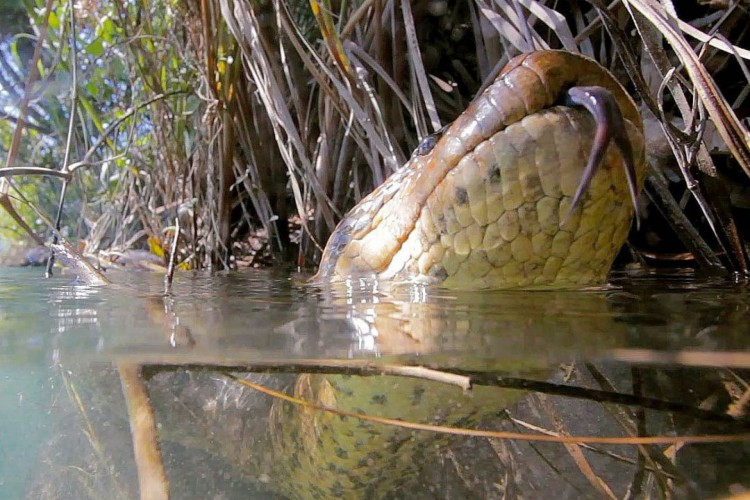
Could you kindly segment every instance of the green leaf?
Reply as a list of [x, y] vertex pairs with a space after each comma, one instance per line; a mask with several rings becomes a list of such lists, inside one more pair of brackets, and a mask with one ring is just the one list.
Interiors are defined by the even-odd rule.
[[96, 96], [99, 94], [99, 90], [95, 82], [91, 80], [86, 84], [86, 86], [87, 92], [92, 96]]
[[104, 50], [103, 41], [101, 38], [97, 38], [87, 45], [84, 50], [95, 57], [99, 57], [103, 54]]
[[57, 15], [54, 11], [51, 11], [49, 16], [48, 23], [49, 27], [55, 30], [57, 30], [60, 28], [60, 24], [59, 19]]
[[102, 37], [106, 41], [111, 43], [116, 33], [116, 28], [112, 20], [108, 17], [97, 26], [96, 33], [97, 37]]

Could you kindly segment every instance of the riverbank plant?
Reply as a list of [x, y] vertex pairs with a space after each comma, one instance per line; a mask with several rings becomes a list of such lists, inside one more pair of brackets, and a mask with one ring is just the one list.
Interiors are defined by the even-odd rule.
[[412, 2], [377, 0], [335, 1], [254, 0], [63, 2], [36, 0], [25, 3], [28, 22], [17, 35], [4, 34], [1, 77], [5, 118], [0, 124], [6, 170], [0, 188], [3, 203], [2, 236], [9, 241], [30, 235], [40, 243], [54, 238], [59, 196], [64, 194], [58, 235], [77, 240], [83, 253], [113, 258], [130, 249], [147, 249], [160, 257], [179, 228], [182, 267], [215, 269], [279, 263], [314, 266], [328, 235], [346, 210], [405, 162], [421, 139], [453, 120], [514, 54], [551, 47], [582, 52], [611, 69], [640, 103], [646, 126], [651, 167], [643, 202], [645, 216], [619, 262], [746, 271], [749, 158], [747, 127], [741, 120], [749, 88], [745, 1], [679, 3], [630, 0], [607, 6], [597, 0], [586, 2], [420, 0]]

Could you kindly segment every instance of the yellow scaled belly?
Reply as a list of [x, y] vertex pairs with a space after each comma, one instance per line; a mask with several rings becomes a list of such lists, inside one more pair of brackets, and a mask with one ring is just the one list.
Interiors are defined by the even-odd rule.
[[582, 203], [571, 212], [571, 201], [577, 188], [593, 136], [592, 120], [585, 111], [557, 107], [528, 116], [490, 138], [461, 160], [437, 187], [421, 211], [414, 228], [380, 276], [384, 279], [442, 281], [448, 286], [485, 288], [500, 287], [585, 284], [604, 280], [615, 256], [626, 236], [633, 214], [624, 173], [621, 168], [613, 168], [619, 161], [617, 151], [611, 150], [604, 162], [605, 167], [594, 178]]
[[642, 125], [633, 101], [605, 69], [583, 56], [557, 51], [544, 51], [521, 56], [512, 61], [495, 82], [452, 124], [427, 155], [416, 156], [353, 209], [336, 228], [324, 252], [317, 280], [334, 281], [350, 278], [376, 278], [380, 280], [437, 283], [456, 288], [569, 287], [603, 282], [620, 247], [624, 242], [634, 213], [621, 151], [610, 145], [577, 205], [572, 205], [595, 141], [599, 140], [595, 121], [586, 109], [562, 104], [562, 95], [573, 86], [595, 85], [612, 93], [624, 121], [623, 132], [632, 147], [636, 189], [640, 190], [645, 162]]

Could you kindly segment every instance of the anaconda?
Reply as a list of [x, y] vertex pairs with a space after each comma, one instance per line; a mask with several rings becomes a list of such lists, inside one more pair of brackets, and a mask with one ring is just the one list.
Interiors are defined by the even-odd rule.
[[[369, 276], [381, 280], [436, 282], [461, 288], [566, 287], [603, 282], [628, 233], [645, 166], [642, 124], [634, 102], [610, 73], [589, 58], [563, 51], [539, 51], [514, 58], [494, 81], [424, 154], [416, 156], [347, 214], [333, 233], [324, 251], [317, 280], [322, 281], [342, 280]], [[611, 137], [618, 148], [608, 147]]]
[[[560, 51], [541, 51], [513, 58], [497, 78], [444, 133], [356, 206], [337, 226], [324, 251], [317, 280], [326, 282], [360, 278], [437, 283], [453, 287], [476, 288], [543, 287], [561, 288], [603, 282], [628, 232], [642, 181], [645, 162], [642, 124], [634, 102], [609, 72], [587, 57]], [[290, 440], [277, 440], [277, 445], [296, 461], [292, 468], [322, 487], [306, 494], [320, 498], [343, 492], [382, 497], [399, 480], [368, 482], [373, 465], [387, 461], [392, 452], [408, 443], [410, 451], [421, 449], [411, 432], [382, 429], [284, 406], [278, 425], [288, 434], [301, 436], [302, 448], [284, 449]], [[369, 391], [360, 380], [315, 376], [299, 379], [296, 393], [333, 406], [398, 416], [404, 412], [418, 419], [470, 425], [513, 399], [508, 393], [498, 392], [467, 399], [457, 392], [429, 387], [430, 404], [410, 405], [416, 394], [425, 394], [425, 382], [368, 379]], [[408, 472], [414, 457], [404, 452], [406, 463], [385, 469]], [[331, 480], [321, 482], [320, 467], [328, 462]], [[326, 459], [334, 455], [347, 460], [335, 465]], [[369, 432], [376, 434], [378, 446], [371, 445]], [[608, 147], [611, 137], [617, 147]]]
[[[634, 102], [609, 72], [587, 57], [562, 51], [542, 51], [515, 57], [494, 81], [444, 133], [417, 151], [410, 161], [350, 211], [333, 232], [324, 251], [316, 281], [325, 283], [358, 280], [434, 283], [461, 288], [565, 288], [604, 282], [614, 259], [628, 234], [643, 179], [645, 155], [641, 120]], [[408, 431], [389, 429], [284, 405], [275, 413], [276, 449], [292, 461], [281, 464], [284, 478], [298, 473], [312, 485], [302, 494], [295, 485], [283, 491], [292, 497], [327, 498], [338, 496], [384, 497], [411, 474], [430, 437]], [[352, 377], [304, 376], [297, 381], [295, 394], [330, 406], [396, 417], [406, 415], [417, 420], [469, 426], [510, 403], [519, 395], [501, 391], [484, 391], [469, 398], [457, 391], [420, 381], [383, 377], [363, 381]]]

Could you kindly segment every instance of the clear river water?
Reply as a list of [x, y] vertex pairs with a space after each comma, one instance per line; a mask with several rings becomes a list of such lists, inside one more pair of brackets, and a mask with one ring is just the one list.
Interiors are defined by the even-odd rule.
[[[171, 295], [164, 296], [162, 276], [145, 273], [113, 273], [111, 286], [87, 287], [64, 273], [47, 280], [39, 269], [0, 269], [0, 498], [140, 498], [128, 414], [116, 366], [139, 366], [154, 410], [160, 448], [172, 498], [659, 498], [721, 498], [750, 491], [750, 323], [750, 289], [746, 283], [699, 279], [688, 273], [615, 275], [608, 286], [589, 290], [460, 292], [417, 286], [386, 289], [356, 281], [328, 290], [307, 286], [305, 275], [279, 270], [177, 275]], [[531, 442], [521, 439], [456, 436], [337, 415], [258, 392], [241, 381], [250, 381], [321, 406], [439, 426], [556, 436], [724, 436], [716, 443], [611, 444]], [[470, 379], [471, 389], [456, 386]]]

